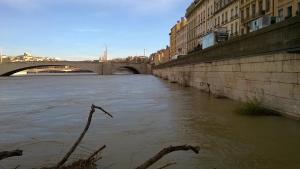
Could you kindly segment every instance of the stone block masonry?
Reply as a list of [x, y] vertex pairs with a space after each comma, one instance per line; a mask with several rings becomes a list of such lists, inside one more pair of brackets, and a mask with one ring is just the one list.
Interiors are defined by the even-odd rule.
[[259, 99], [265, 107], [281, 112], [285, 115], [300, 119], [300, 53], [290, 53], [282, 52], [280, 53], [274, 53], [257, 55], [249, 57], [236, 58], [191, 64], [176, 65], [167, 67], [158, 68], [153, 70], [153, 74], [162, 78], [167, 79], [171, 82], [175, 82], [185, 86], [191, 86], [218, 96], [224, 96], [236, 100], [244, 102], [250, 99], [255, 98]]

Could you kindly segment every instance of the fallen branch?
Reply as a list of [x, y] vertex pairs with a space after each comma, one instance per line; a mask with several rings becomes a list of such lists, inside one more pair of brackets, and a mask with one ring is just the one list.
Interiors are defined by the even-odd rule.
[[11, 157], [18, 156], [22, 156], [23, 152], [22, 150], [16, 150], [12, 151], [6, 151], [0, 152], [0, 160], [1, 160]]
[[95, 109], [98, 109], [105, 113], [107, 115], [111, 117], [112, 119], [113, 117], [114, 116], [102, 108], [98, 106], [93, 105], [91, 106], [94, 106]]
[[166, 155], [175, 151], [187, 151], [191, 150], [195, 153], [198, 154], [200, 149], [199, 147], [196, 147], [188, 145], [185, 145], [181, 146], [172, 146], [165, 148], [158, 153], [147, 161], [135, 169], [146, 169], [151, 166], [158, 161], [163, 157]]
[[94, 158], [95, 160], [95, 158], [102, 150], [106, 148], [105, 144], [104, 146], [103, 146], [92, 154], [87, 160], [88, 161], [93, 161]]
[[90, 126], [93, 115], [95, 111], [95, 109], [98, 109], [102, 111], [106, 114], [110, 116], [110, 117], [114, 117], [112, 115], [100, 107], [93, 105], [92, 104], [88, 119], [87, 123], [83, 131], [77, 140], [73, 145], [66, 155], [63, 158], [56, 166], [55, 168], [58, 169], [63, 166], [68, 159], [71, 155], [76, 149], [77, 147], [80, 143], [84, 137]]
[[157, 168], [158, 169], [163, 169], [176, 164], [176, 162], [172, 162], [174, 163], [169, 163], [161, 167]]

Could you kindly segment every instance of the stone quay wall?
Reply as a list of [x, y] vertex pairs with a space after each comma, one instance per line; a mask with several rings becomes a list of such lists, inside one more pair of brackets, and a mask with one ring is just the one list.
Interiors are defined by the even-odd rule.
[[284, 114], [295, 118], [300, 119], [300, 16], [297, 16], [254, 32], [235, 38], [228, 41], [203, 50], [193, 52], [186, 56], [182, 56], [175, 60], [153, 67], [153, 74], [162, 78], [167, 79], [171, 82], [175, 82], [185, 86], [191, 86], [211, 93], [218, 96], [224, 96], [236, 100], [244, 102], [255, 98], [261, 101], [265, 107], [276, 110]]
[[164, 79], [186, 86], [194, 87], [204, 91], [209, 92], [217, 96], [224, 96], [236, 100], [244, 102], [254, 98], [258, 99], [266, 107], [281, 112], [285, 115], [300, 119], [300, 54], [293, 53], [270, 53], [272, 54], [256, 55], [258, 56], [221, 60], [204, 63], [190, 64], [167, 67], [153, 70], [153, 74]]

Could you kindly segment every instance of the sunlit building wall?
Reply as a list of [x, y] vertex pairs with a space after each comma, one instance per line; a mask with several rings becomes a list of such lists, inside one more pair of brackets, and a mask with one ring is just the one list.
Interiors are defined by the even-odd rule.
[[186, 11], [187, 25], [187, 48], [188, 52], [192, 51], [196, 48], [200, 46], [199, 41], [201, 37], [205, 35], [211, 30], [214, 28], [213, 11], [214, 13], [214, 0], [194, 0], [192, 4], [188, 7]]
[[[176, 55], [186, 55], [187, 53], [187, 20], [183, 17], [182, 17], [177, 27], [176, 38]], [[171, 55], [171, 57], [173, 56], [175, 55]]]

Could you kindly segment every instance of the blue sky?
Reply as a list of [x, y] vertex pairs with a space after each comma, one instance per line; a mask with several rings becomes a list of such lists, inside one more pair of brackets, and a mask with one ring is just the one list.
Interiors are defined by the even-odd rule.
[[0, 0], [0, 19], [1, 23], [0, 30], [0, 47], [5, 55], [16, 55], [28, 52], [34, 55], [53, 57], [69, 60], [87, 60], [98, 59], [103, 52], [106, 44], [108, 45], [109, 58], [124, 57], [131, 55], [142, 55], [145, 47], [148, 55], [153, 52], [166, 46], [169, 42], [169, 32], [172, 25], [184, 15], [186, 8], [192, 0]]

